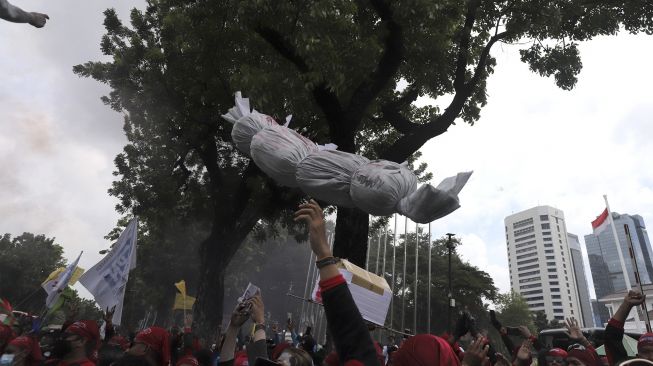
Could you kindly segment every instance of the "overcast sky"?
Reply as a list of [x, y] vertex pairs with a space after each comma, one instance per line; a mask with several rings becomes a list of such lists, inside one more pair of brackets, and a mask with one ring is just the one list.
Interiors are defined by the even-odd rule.
[[[508, 215], [538, 205], [551, 205], [564, 211], [568, 230], [581, 238], [592, 231], [590, 223], [604, 208], [602, 195], [607, 193], [613, 211], [642, 215], [647, 224], [653, 225], [653, 172], [651, 168], [653, 124], [652, 76], [649, 65], [653, 55], [653, 37], [624, 35], [608, 38], [598, 38], [581, 46], [583, 68], [578, 85], [571, 92], [558, 89], [552, 80], [536, 76], [520, 61], [516, 46], [496, 45], [493, 52], [499, 63], [488, 84], [489, 102], [475, 126], [459, 124], [423, 147], [424, 157], [435, 176], [434, 183], [459, 171], [474, 170], [474, 174], [461, 194], [461, 209], [434, 223], [432, 229], [434, 237], [451, 231], [464, 239], [459, 250], [466, 259], [490, 273], [501, 291], [509, 290], [503, 219]], [[15, 0], [14, 4], [27, 10], [47, 12], [51, 18], [44, 29], [0, 21], [0, 177], [0, 233], [20, 234], [27, 231], [53, 237], [64, 246], [66, 259], [71, 260], [84, 249], [80, 265], [89, 269], [100, 257], [98, 251], [109, 246], [103, 237], [116, 224], [115, 199], [108, 196], [107, 191], [113, 179], [113, 159], [126, 142], [122, 132], [122, 116], [102, 104], [99, 98], [108, 92], [108, 88], [90, 79], [80, 79], [72, 73], [72, 66], [90, 60], [102, 60], [98, 44], [104, 31], [102, 11], [111, 6], [116, 7], [122, 19], [127, 19], [128, 9], [143, 2], [98, 0], [45, 2], [33, 0]]]

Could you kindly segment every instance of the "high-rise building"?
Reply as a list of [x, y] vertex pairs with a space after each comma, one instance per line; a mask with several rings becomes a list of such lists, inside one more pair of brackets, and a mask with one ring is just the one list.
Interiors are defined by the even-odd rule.
[[564, 215], [562, 211], [549, 206], [539, 206], [505, 217], [505, 226], [511, 285], [513, 291], [522, 295], [532, 311], [544, 311], [549, 320], [557, 319], [561, 321], [568, 317], [580, 318], [581, 313], [577, 293], [574, 270], [570, 253]]
[[584, 262], [581, 249], [581, 245], [578, 236], [568, 232], [568, 241], [573, 267], [576, 283], [576, 287], [578, 291], [578, 298], [580, 306], [581, 315], [577, 317], [584, 327], [595, 327], [590, 299], [588, 283], [586, 277], [584, 267]]
[[[626, 286], [613, 233], [611, 228], [607, 228], [597, 235], [591, 234], [584, 236], [597, 299], [608, 295], [625, 289]], [[636, 283], [626, 235], [624, 225], [628, 225], [632, 240], [633, 248], [637, 262], [642, 284], [653, 284], [653, 263], [651, 259], [653, 255], [646, 228], [642, 217], [638, 215], [619, 214], [614, 212], [612, 214], [627, 272], [632, 286]], [[599, 306], [599, 315], [602, 323], [606, 323], [609, 319], [609, 314], [606, 308]]]

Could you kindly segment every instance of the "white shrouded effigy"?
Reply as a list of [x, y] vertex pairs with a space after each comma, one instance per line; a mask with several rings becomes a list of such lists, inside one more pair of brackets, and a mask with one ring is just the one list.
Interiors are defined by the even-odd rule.
[[234, 144], [239, 151], [251, 157], [260, 169], [281, 185], [299, 188], [308, 195], [331, 204], [346, 207], [356, 207], [374, 216], [387, 216], [397, 212], [418, 223], [428, 223], [447, 215], [460, 207], [458, 195], [473, 172], [463, 172], [443, 180], [436, 188], [427, 183], [417, 189], [417, 177], [406, 165], [384, 160], [370, 160], [362, 156], [336, 150], [335, 144], [319, 145], [287, 127], [288, 119], [286, 125], [280, 125], [271, 117], [250, 109], [249, 99], [244, 99], [238, 91], [235, 98], [235, 106], [222, 116], [227, 121], [233, 124], [231, 136]]

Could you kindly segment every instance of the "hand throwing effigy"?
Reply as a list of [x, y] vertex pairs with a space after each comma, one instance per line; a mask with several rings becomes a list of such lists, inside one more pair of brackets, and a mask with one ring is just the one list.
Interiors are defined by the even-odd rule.
[[464, 172], [445, 179], [436, 187], [426, 184], [417, 189], [417, 177], [406, 165], [384, 160], [370, 160], [362, 156], [337, 150], [335, 145], [318, 145], [291, 129], [277, 123], [272, 117], [250, 110], [249, 99], [244, 99], [238, 91], [235, 98], [235, 106], [221, 117], [233, 124], [232, 135], [233, 142], [238, 150], [251, 157], [260, 169], [280, 184], [289, 187], [298, 187], [307, 194], [317, 199], [339, 206], [356, 207], [372, 215], [383, 216], [399, 213], [418, 223], [427, 223], [447, 215], [460, 207], [458, 194], [473, 172]]

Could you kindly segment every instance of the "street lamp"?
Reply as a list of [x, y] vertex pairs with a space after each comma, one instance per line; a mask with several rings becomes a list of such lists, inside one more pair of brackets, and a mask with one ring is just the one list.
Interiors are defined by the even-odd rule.
[[449, 287], [448, 298], [449, 302], [448, 309], [448, 322], [447, 322], [449, 334], [452, 334], [451, 324], [451, 320], [452, 310], [455, 306], [455, 299], [453, 298], [452, 281], [452, 267], [451, 263], [452, 251], [455, 247], [453, 240], [452, 240], [455, 235], [451, 233], [447, 233], [447, 240], [446, 244], [448, 251], [448, 283]]

